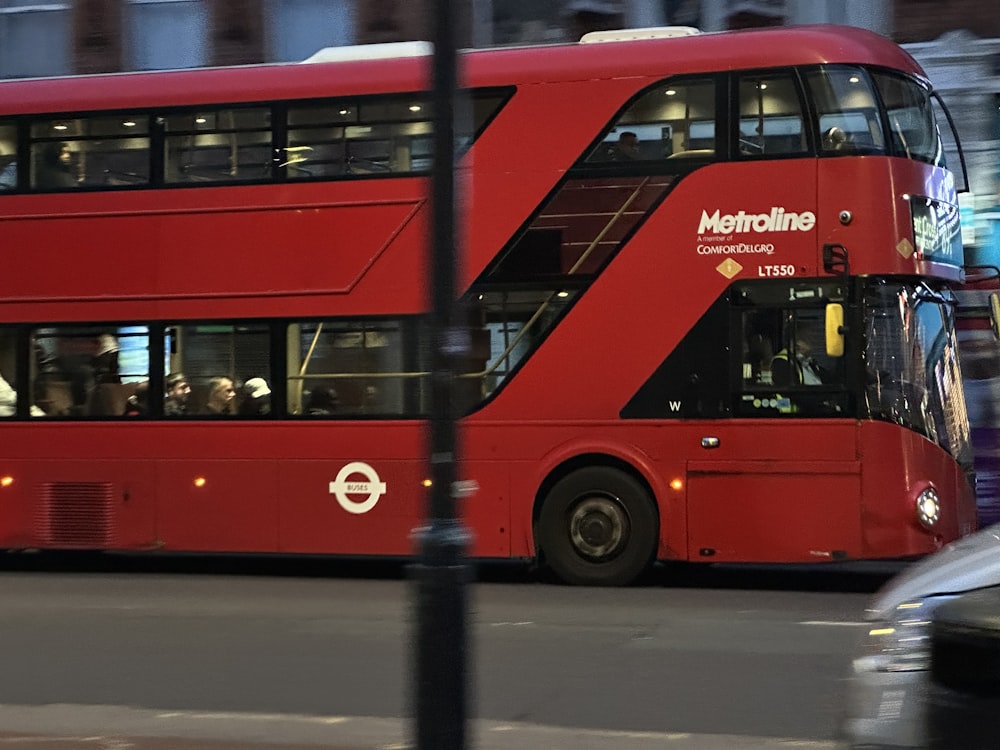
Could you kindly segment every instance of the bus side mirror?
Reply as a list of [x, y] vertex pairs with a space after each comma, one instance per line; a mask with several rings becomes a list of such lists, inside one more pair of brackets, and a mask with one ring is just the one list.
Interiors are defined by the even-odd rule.
[[841, 357], [844, 353], [844, 312], [843, 305], [838, 303], [831, 303], [826, 305], [825, 312], [825, 337], [826, 355], [833, 357]]
[[993, 292], [989, 296], [990, 328], [996, 340], [1000, 338], [1000, 294]]

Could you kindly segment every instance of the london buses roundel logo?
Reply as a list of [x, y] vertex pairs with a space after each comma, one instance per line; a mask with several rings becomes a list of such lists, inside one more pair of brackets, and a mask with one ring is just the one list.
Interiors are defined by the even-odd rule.
[[[353, 514], [363, 514], [373, 509], [382, 495], [386, 493], [387, 487], [372, 466], [363, 462], [351, 462], [344, 466], [337, 475], [335, 481], [329, 483], [329, 492], [335, 496], [340, 506], [346, 511]], [[353, 497], [368, 496], [362, 500], [355, 500]], [[363, 481], [356, 478], [359, 474]]]

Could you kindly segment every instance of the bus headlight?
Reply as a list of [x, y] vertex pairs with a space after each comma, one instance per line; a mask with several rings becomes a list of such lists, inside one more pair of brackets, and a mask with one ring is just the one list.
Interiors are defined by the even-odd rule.
[[933, 488], [927, 487], [918, 496], [916, 500], [916, 510], [918, 519], [922, 526], [928, 529], [932, 529], [936, 524], [940, 517], [940, 501], [936, 492]]

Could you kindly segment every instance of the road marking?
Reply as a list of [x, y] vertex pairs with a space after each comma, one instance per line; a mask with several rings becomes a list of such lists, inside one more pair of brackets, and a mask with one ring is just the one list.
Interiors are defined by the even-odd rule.
[[238, 712], [173, 711], [175, 712], [157, 712], [156, 718], [165, 719], [180, 718], [228, 721], [233, 720], [245, 720], [265, 722], [282, 721], [291, 721], [309, 724], [332, 725], [350, 721], [350, 717], [336, 716], [307, 715], [272, 713]]

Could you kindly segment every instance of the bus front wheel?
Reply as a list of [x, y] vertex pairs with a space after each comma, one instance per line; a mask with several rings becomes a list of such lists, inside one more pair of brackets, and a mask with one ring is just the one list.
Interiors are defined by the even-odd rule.
[[648, 568], [655, 555], [659, 533], [658, 515], [653, 500], [644, 485], [632, 476], [618, 469], [603, 467], [589, 467], [575, 471], [558, 481], [545, 498], [539, 519], [538, 542], [546, 564], [561, 579], [569, 584], [609, 586], [629, 584]]

